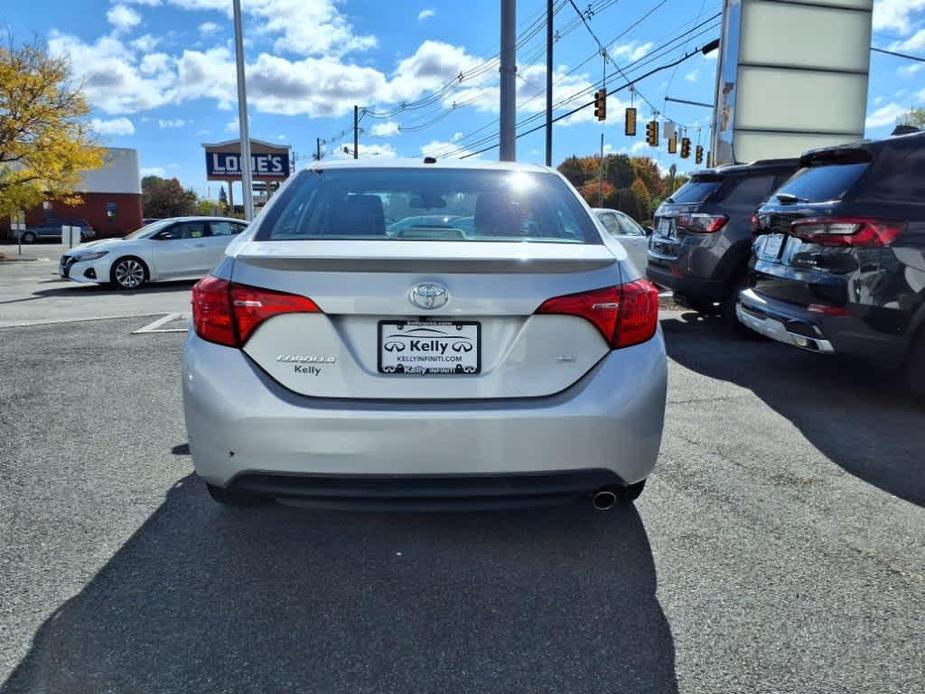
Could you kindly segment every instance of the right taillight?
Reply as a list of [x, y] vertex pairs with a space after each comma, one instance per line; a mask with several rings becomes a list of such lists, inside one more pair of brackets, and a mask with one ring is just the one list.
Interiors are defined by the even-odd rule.
[[690, 232], [699, 233], [715, 233], [724, 227], [729, 218], [725, 215], [713, 215], [701, 213], [679, 215], [676, 219], [676, 226]]
[[317, 305], [307, 297], [233, 283], [208, 275], [193, 286], [192, 297], [193, 324], [196, 334], [205, 340], [231, 347], [242, 347], [260, 323], [272, 316], [289, 313], [321, 313]]
[[821, 245], [859, 247], [877, 247], [890, 245], [905, 229], [905, 223], [890, 222], [866, 218], [845, 218], [812, 218], [797, 220], [791, 224], [791, 233], [804, 240]]
[[595, 326], [613, 349], [623, 348], [642, 343], [652, 338], [656, 331], [658, 323], [658, 290], [650, 281], [642, 279], [622, 285], [552, 298], [544, 302], [537, 310], [537, 314], [573, 315], [589, 321]]

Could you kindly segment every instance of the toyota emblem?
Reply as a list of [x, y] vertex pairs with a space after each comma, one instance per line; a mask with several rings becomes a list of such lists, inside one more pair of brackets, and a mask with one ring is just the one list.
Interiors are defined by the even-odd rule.
[[442, 307], [447, 303], [449, 296], [447, 288], [439, 284], [430, 282], [426, 282], [415, 285], [410, 291], [409, 298], [412, 303], [420, 308], [430, 310]]

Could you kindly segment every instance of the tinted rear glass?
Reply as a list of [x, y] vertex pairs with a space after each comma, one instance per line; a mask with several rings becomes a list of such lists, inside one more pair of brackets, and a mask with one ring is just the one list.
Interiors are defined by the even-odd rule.
[[256, 235], [259, 240], [378, 240], [519, 241], [598, 244], [602, 241], [590, 217], [573, 192], [558, 176], [543, 173], [425, 168], [305, 170], [281, 192]]
[[723, 184], [718, 180], [712, 180], [692, 179], [675, 191], [666, 202], [673, 203], [683, 203], [687, 204], [703, 202], [708, 196], [719, 188]]
[[753, 207], [757, 207], [766, 200], [772, 191], [774, 180], [774, 174], [766, 174], [731, 178], [723, 187], [722, 195], [714, 200], [720, 201], [729, 206]]
[[849, 164], [833, 164], [821, 166], [813, 166], [800, 169], [786, 182], [779, 189], [775, 194], [786, 194], [794, 196], [801, 201], [810, 202], [822, 202], [840, 200], [848, 190], [868, 167], [869, 163], [851, 163]]

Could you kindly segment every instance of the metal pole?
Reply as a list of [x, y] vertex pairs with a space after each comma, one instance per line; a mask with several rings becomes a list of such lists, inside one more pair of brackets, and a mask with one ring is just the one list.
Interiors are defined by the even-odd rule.
[[546, 125], [545, 162], [546, 166], [552, 166], [552, 122], [553, 100], [553, 45], [554, 41], [553, 12], [553, 0], [547, 0], [547, 32], [546, 41], [547, 45], [546, 64]]
[[244, 216], [246, 221], [253, 220], [254, 210], [250, 144], [247, 113], [244, 54], [240, 0], [233, 0], [233, 17], [235, 37], [239, 121], [240, 155], [240, 162], [242, 177]]
[[321, 161], [321, 140], [320, 138], [316, 138], [316, 159], [317, 161]]
[[603, 207], [604, 162], [604, 132], [601, 133], [599, 164], [599, 200], [598, 207]]
[[516, 161], [516, 154], [516, 67], [516, 0], [501, 0], [501, 38], [500, 73], [500, 161]]
[[353, 158], [358, 160], [358, 136], [359, 132], [358, 128], [359, 116], [359, 108], [356, 104], [354, 107], [354, 126], [353, 149]]

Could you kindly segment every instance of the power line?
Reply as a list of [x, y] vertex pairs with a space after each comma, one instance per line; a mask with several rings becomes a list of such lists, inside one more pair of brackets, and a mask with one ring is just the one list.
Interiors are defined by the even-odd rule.
[[925, 57], [915, 56], [903, 53], [888, 50], [875, 47], [872, 46], [870, 49], [872, 51], [897, 57], [918, 62], [925, 62]]

